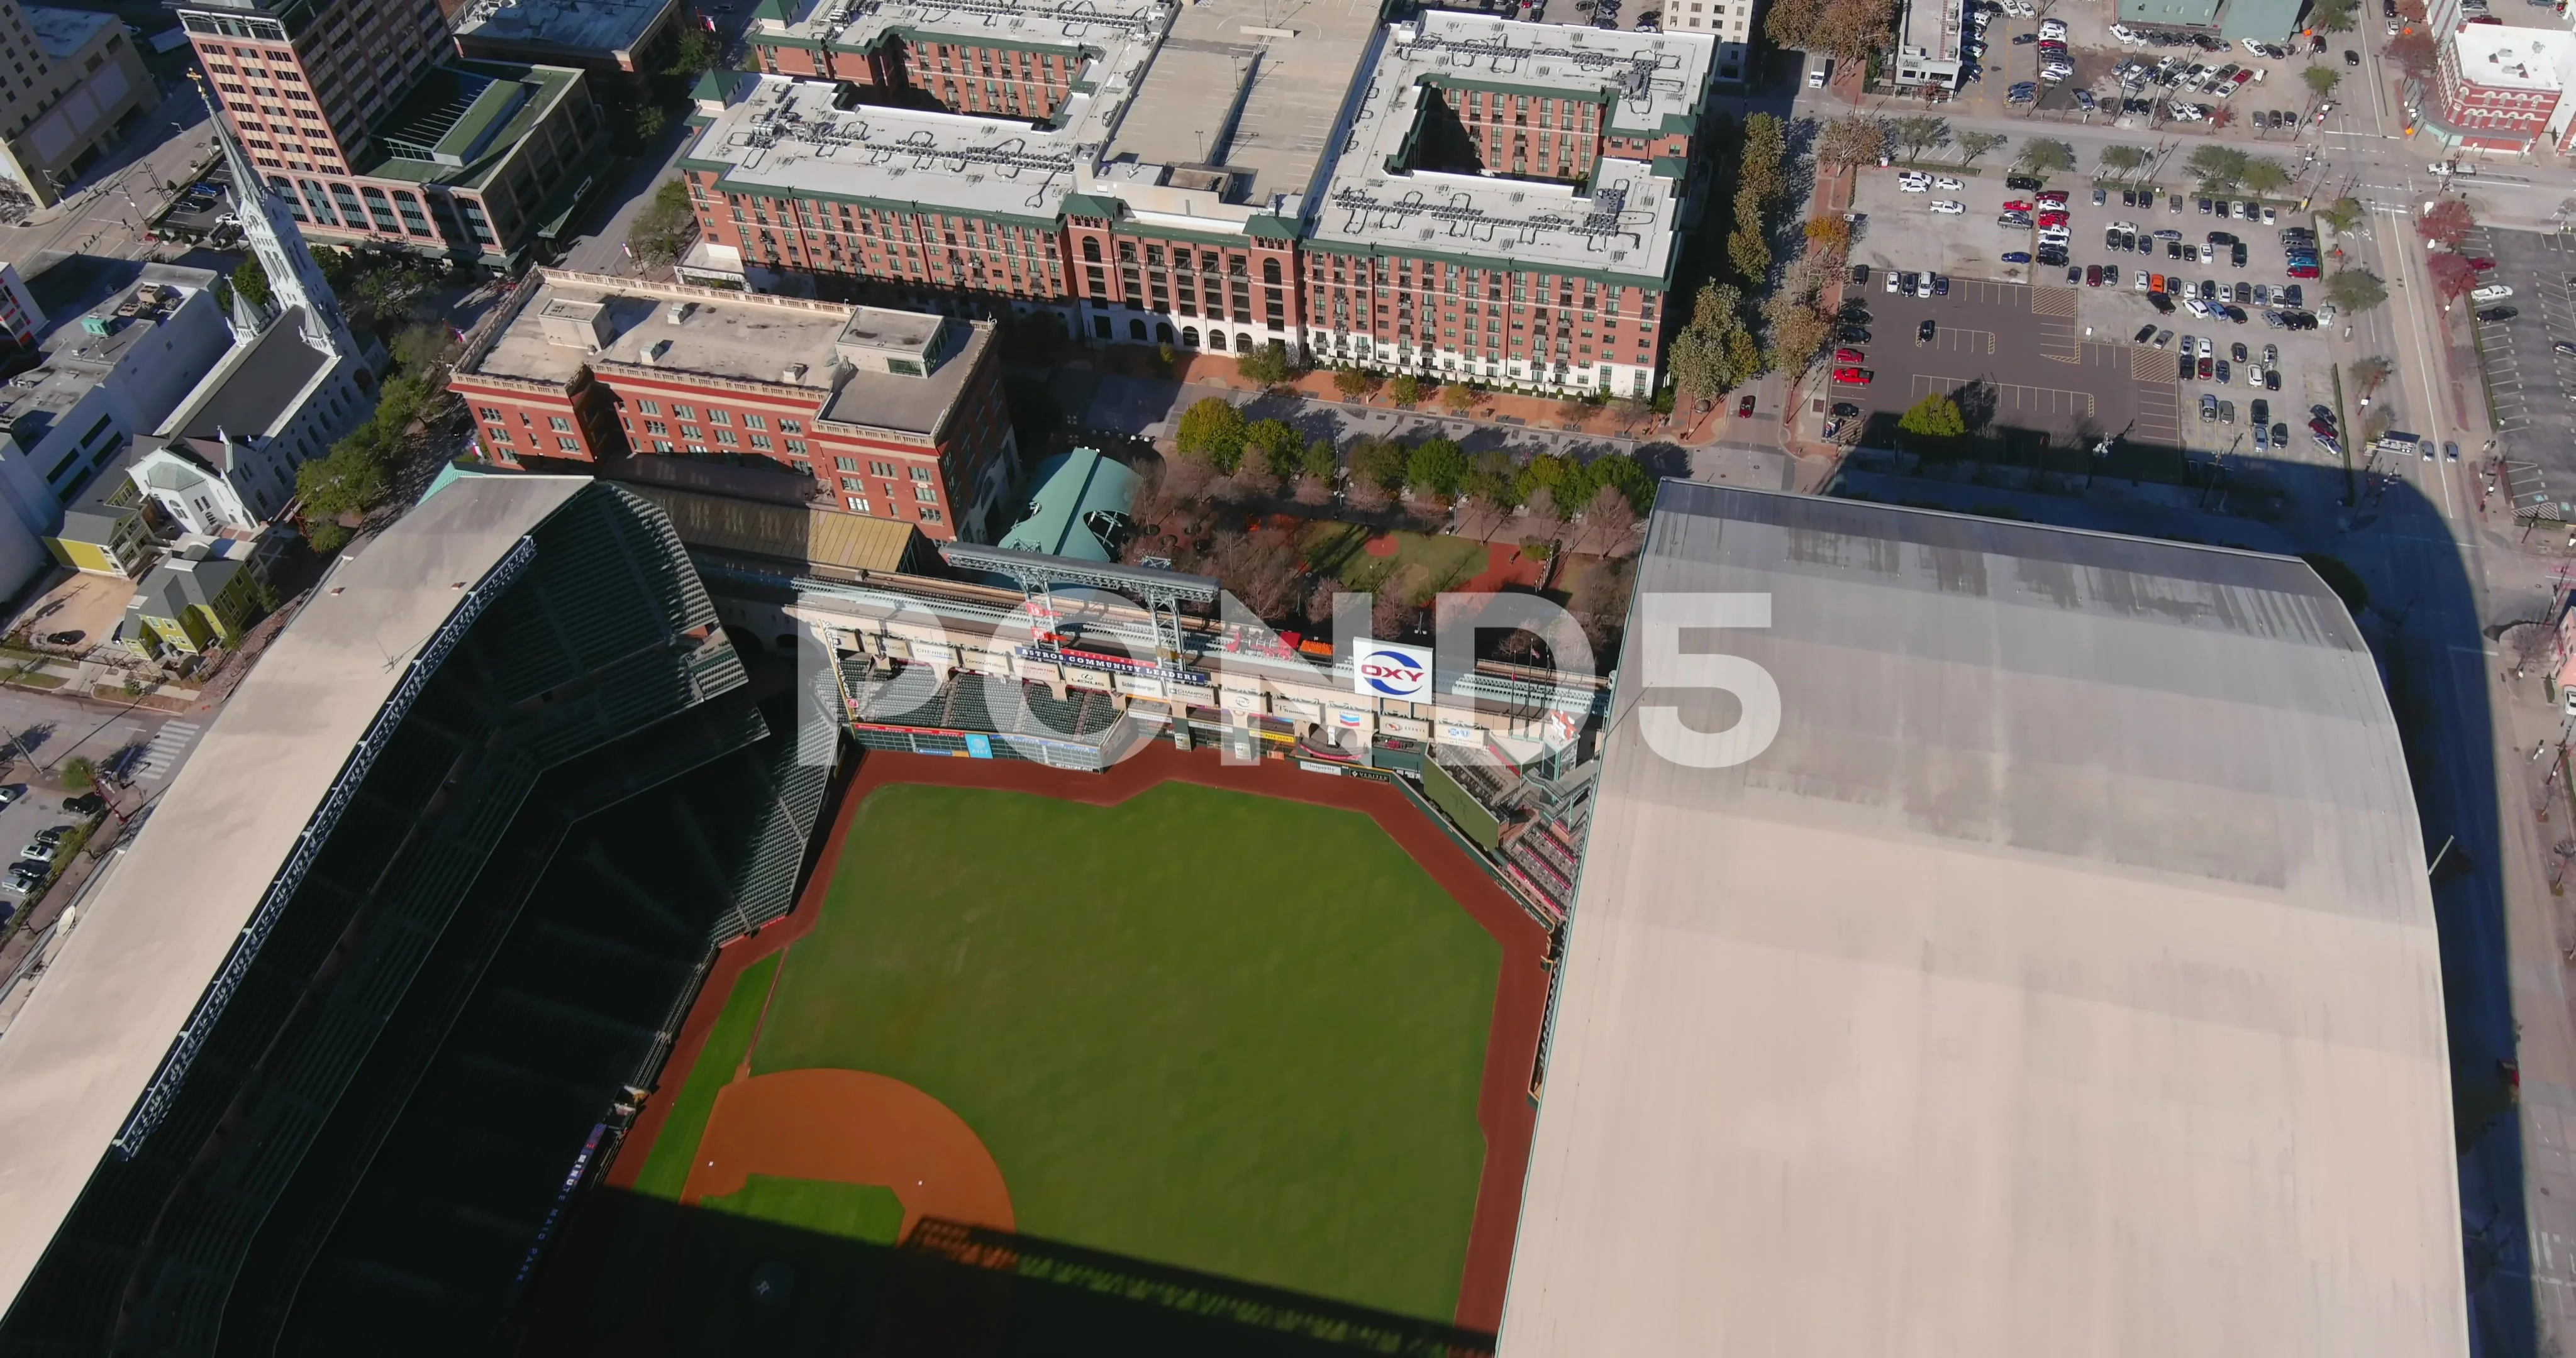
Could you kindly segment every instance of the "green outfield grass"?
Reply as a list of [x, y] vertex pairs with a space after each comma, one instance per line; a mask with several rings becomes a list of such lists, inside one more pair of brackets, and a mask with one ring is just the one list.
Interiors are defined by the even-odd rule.
[[891, 1188], [750, 1174], [743, 1188], [732, 1194], [705, 1198], [700, 1204], [706, 1208], [831, 1236], [889, 1245], [897, 1243], [905, 1211]]
[[1490, 936], [1365, 815], [1180, 784], [1166, 784], [1110, 809], [1012, 793], [898, 784], [873, 793], [858, 812], [814, 931], [791, 948], [752, 1061], [756, 1072], [828, 1066], [882, 1073], [916, 1085], [961, 1115], [996, 1156], [1024, 1233], [1444, 1322], [1455, 1309], [1485, 1146], [1474, 1112], [1502, 954]]
[[676, 1096], [635, 1183], [636, 1193], [673, 1201], [680, 1197], [719, 1090], [732, 1079], [755, 1035], [762, 1006], [779, 963], [776, 955], [754, 962], [740, 974], [705, 1043]]

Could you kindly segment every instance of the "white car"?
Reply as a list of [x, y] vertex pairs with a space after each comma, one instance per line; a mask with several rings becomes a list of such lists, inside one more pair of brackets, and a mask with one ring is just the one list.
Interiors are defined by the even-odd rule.
[[1949, 215], [1963, 214], [1966, 210], [1963, 203], [1956, 201], [1943, 200], [1933, 202], [1930, 206], [1934, 213]]
[[2206, 336], [2199, 338], [2197, 342], [2197, 357], [2214, 357], [2214, 343]]
[[1932, 187], [1945, 191], [1959, 191], [1965, 187], [1961, 180], [1945, 176], [1932, 179]]
[[1919, 193], [1929, 191], [1930, 185], [1927, 181], [1915, 180], [1899, 180], [1899, 186], [1902, 191]]
[[2039, 37], [2043, 40], [2064, 40], [2068, 34], [2067, 25], [2060, 19], [2050, 18], [2042, 21], [2038, 29]]
[[2125, 44], [2135, 44], [2142, 41], [2142, 35], [2122, 24], [2115, 23], [2110, 26], [2109, 31], [2116, 41]]
[[1825, 81], [1825, 74], [1821, 67], [1808, 72], [1807, 87], [1813, 89], [1823, 88]]
[[2472, 300], [2480, 304], [2505, 300], [2515, 294], [2511, 287], [2500, 284], [2491, 284], [2474, 289], [2470, 294]]
[[2139, 291], [2150, 291], [2151, 276], [2148, 270], [2140, 269], [2136, 275], [2135, 289]]

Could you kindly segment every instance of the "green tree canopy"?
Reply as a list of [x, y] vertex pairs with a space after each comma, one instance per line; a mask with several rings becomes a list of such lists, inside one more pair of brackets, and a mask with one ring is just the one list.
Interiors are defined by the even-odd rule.
[[630, 223], [626, 243], [639, 263], [648, 268], [667, 267], [684, 254], [697, 235], [697, 221], [686, 184], [676, 177], [662, 184]]
[[2322, 65], [2312, 65], [2304, 69], [2301, 77], [2310, 91], [2319, 98], [2330, 96], [2339, 84], [2342, 75], [2337, 69]]
[[1941, 445], [1962, 437], [1966, 431], [1964, 418], [1955, 400], [1945, 393], [1933, 392], [1920, 399], [1900, 416], [1897, 427], [1917, 445]]
[[1391, 491], [1403, 482], [1408, 460], [1403, 449], [1388, 439], [1364, 438], [1355, 442], [1349, 452], [1348, 463], [1351, 480]]
[[2028, 170], [2047, 172], [2074, 169], [2076, 162], [2074, 150], [2066, 141], [2054, 138], [2034, 137], [2025, 141], [2018, 163]]
[[1981, 157], [2001, 149], [2008, 143], [2009, 138], [2003, 134], [1975, 131], [1961, 131], [1956, 138], [1963, 165], [1972, 164]]
[[1221, 472], [1231, 473], [1240, 463], [1247, 433], [1246, 423], [1240, 410], [1220, 397], [1206, 397], [1196, 402], [1184, 412], [1177, 429], [1175, 443], [1181, 453], [1204, 460]]
[[2235, 187], [2243, 178], [2250, 158], [2246, 152], [2217, 144], [2204, 144], [2194, 149], [2184, 165], [2204, 189], [2223, 190]]
[[273, 293], [268, 276], [256, 253], [245, 256], [232, 272], [230, 280], [235, 291], [253, 303], [264, 308], [271, 304]]
[[2107, 170], [2122, 174], [2133, 171], [2148, 162], [2148, 153], [2141, 148], [2123, 144], [2114, 144], [2103, 148], [2098, 157], [2100, 164]]
[[1293, 369], [1284, 344], [1274, 340], [1237, 358], [1238, 371], [1248, 379], [1266, 386], [1286, 381], [1292, 375]]
[[1903, 148], [1909, 158], [1919, 159], [1929, 150], [1948, 145], [1952, 139], [1952, 128], [1946, 119], [1928, 115], [1909, 115], [1892, 119], [1888, 125], [1890, 134], [1898, 145]]
[[1271, 475], [1283, 478], [1296, 474], [1301, 464], [1305, 446], [1303, 438], [1289, 425], [1277, 419], [1265, 419], [1251, 423], [1243, 432], [1243, 445], [1260, 456], [1263, 466]]
[[2388, 295], [2384, 282], [2374, 274], [2362, 269], [2340, 269], [2327, 280], [2324, 290], [2326, 298], [2346, 313], [2366, 312], [2385, 303]]
[[2266, 195], [2274, 193], [2285, 187], [2293, 177], [2290, 171], [2279, 162], [2267, 157], [2248, 157], [2240, 181], [2244, 189], [2256, 195]]
[[1445, 438], [1434, 438], [1414, 447], [1406, 459], [1404, 478], [1406, 484], [1417, 493], [1451, 497], [1459, 492], [1470, 469], [1469, 459], [1458, 444]]

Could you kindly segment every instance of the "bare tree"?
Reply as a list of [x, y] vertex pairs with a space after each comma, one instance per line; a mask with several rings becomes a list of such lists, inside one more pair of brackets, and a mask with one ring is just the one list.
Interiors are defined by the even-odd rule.
[[1304, 585], [1297, 572], [1294, 546], [1285, 532], [1266, 529], [1257, 532], [1227, 535], [1214, 552], [1216, 572], [1225, 587], [1263, 620], [1285, 619], [1303, 603]]
[[1524, 503], [1521, 524], [1525, 541], [1552, 542], [1563, 529], [1563, 521], [1556, 509], [1554, 492], [1544, 485], [1533, 490]]
[[1622, 561], [1604, 559], [1588, 566], [1576, 581], [1568, 601], [1568, 611], [1572, 613], [1597, 652], [1603, 651], [1624, 620], [1630, 597], [1629, 577], [1631, 568]]
[[1636, 517], [1635, 512], [1625, 493], [1613, 486], [1605, 486], [1598, 490], [1583, 511], [1581, 538], [1587, 550], [1617, 556], [1631, 547]]

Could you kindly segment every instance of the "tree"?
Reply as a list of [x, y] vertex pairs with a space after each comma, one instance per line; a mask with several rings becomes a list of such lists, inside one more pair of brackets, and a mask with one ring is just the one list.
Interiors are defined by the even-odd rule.
[[2311, 65], [2302, 72], [2302, 79], [2315, 97], [2321, 99], [2331, 96], [2341, 80], [2341, 73], [2334, 68], [2322, 65]]
[[1641, 515], [1651, 507], [1656, 489], [1656, 478], [1632, 455], [1614, 452], [1595, 459], [1586, 467], [1590, 475], [1599, 486], [1617, 491], [1628, 503], [1633, 513]]
[[1550, 490], [1540, 486], [1522, 501], [1521, 523], [1525, 541], [1552, 542], [1563, 529], [1562, 517], [1557, 511], [1555, 498]]
[[2385, 303], [2388, 295], [2383, 280], [2363, 269], [2339, 269], [2326, 283], [2324, 290], [2326, 298], [2347, 314], [2368, 311]]
[[1771, 261], [1769, 248], [1758, 230], [1748, 230], [1740, 227], [1727, 237], [1728, 260], [1736, 272], [1749, 283], [1759, 286], [1768, 278]]
[[271, 304], [273, 293], [267, 274], [256, 254], [245, 256], [230, 275], [233, 290], [260, 308], [266, 308]]
[[1581, 515], [1581, 540], [1589, 550], [1607, 553], [1626, 545], [1637, 521], [1638, 515], [1630, 496], [1619, 487], [1603, 483], [1586, 502]]
[[2478, 286], [2478, 272], [2462, 255], [2449, 252], [2434, 252], [2428, 260], [2428, 269], [2438, 295], [2444, 302], [2454, 300]]
[[2309, 18], [2310, 26], [2334, 33], [2346, 33], [2355, 30], [2357, 19], [2357, 0], [2315, 0]]
[[1448, 439], [1434, 438], [1417, 445], [1406, 458], [1404, 480], [1408, 487], [1417, 494], [1445, 497], [1457, 494], [1470, 469], [1467, 457], [1458, 444]]
[[1295, 546], [1285, 531], [1263, 530], [1258, 532], [1225, 535], [1214, 552], [1216, 572], [1223, 586], [1256, 615], [1266, 620], [1286, 620], [1302, 600], [1304, 584], [1297, 571]]
[[405, 328], [394, 339], [390, 347], [398, 368], [408, 373], [426, 373], [437, 361], [449, 341], [449, 334], [442, 326], [435, 324], [417, 324]]
[[1181, 453], [1204, 461], [1221, 473], [1230, 473], [1239, 465], [1247, 433], [1246, 423], [1240, 410], [1220, 397], [1206, 397], [1196, 402], [1184, 412], [1177, 429], [1175, 444]]
[[2383, 51], [2407, 78], [2420, 85], [2432, 83], [2438, 62], [2438, 46], [2430, 32], [2420, 27], [2409, 27], [2390, 39]]
[[1297, 470], [1309, 480], [1321, 485], [1329, 486], [1337, 469], [1338, 459], [1334, 445], [1327, 439], [1319, 437], [1308, 440], [1299, 456]]
[[2393, 364], [2387, 357], [2374, 355], [2355, 360], [2351, 366], [2352, 378], [2360, 396], [2366, 401], [2393, 373]]
[[1516, 468], [1509, 454], [1494, 449], [1475, 455], [1465, 476], [1460, 480], [1459, 489], [1467, 497], [1497, 512], [1510, 510], [1520, 501], [1516, 481]]
[[[1606, 559], [1590, 563], [1578, 575], [1568, 601], [1568, 611], [1573, 614], [1597, 654], [1609, 653], [1610, 644], [1628, 609], [1631, 593], [1629, 565]], [[1588, 538], [1596, 536], [1588, 531], [1583, 535]]]
[[63, 786], [68, 792], [79, 793], [90, 791], [97, 786], [96, 764], [91, 759], [81, 756], [75, 756], [64, 761], [60, 769], [60, 778]]
[[1970, 164], [1984, 155], [2000, 150], [2008, 143], [2009, 138], [2002, 134], [1973, 131], [1964, 131], [1958, 134], [1957, 141], [1963, 166]]
[[1776, 0], [1767, 10], [1764, 33], [1778, 46], [1831, 55], [1845, 61], [1864, 60], [1887, 45], [1892, 36], [1893, 7], [1885, 0]]
[[1833, 331], [1832, 323], [1804, 297], [1783, 289], [1765, 300], [1763, 311], [1767, 334], [1766, 364], [1775, 370], [1792, 374], [1802, 372], [1827, 346]]
[[2232, 188], [2243, 178], [2249, 159], [2247, 152], [2216, 144], [2203, 144], [2195, 149], [2186, 162], [2185, 168], [2194, 175], [2204, 190], [2221, 191]]
[[1376, 390], [1381, 380], [1375, 373], [1353, 368], [1346, 368], [1334, 373], [1333, 384], [1336, 391], [1346, 399], [1356, 400], [1364, 398]]
[[1804, 225], [1803, 232], [1808, 242], [1808, 253], [1812, 256], [1822, 256], [1838, 261], [1847, 256], [1851, 235], [1851, 225], [1841, 217], [1825, 215], [1811, 218]]
[[357, 515], [381, 500], [391, 486], [385, 464], [356, 443], [353, 437], [335, 445], [331, 452], [296, 469], [296, 494], [302, 502], [302, 531], [313, 551], [325, 554], [344, 544], [352, 533], [340, 520], [344, 515]]
[[1388, 383], [1388, 395], [1396, 405], [1410, 407], [1420, 400], [1422, 392], [1420, 379], [1411, 374], [1401, 374]]
[[1248, 379], [1265, 387], [1287, 381], [1293, 370], [1284, 344], [1276, 339], [1245, 354], [1240, 355], [1237, 360], [1238, 372]]
[[2022, 168], [2036, 172], [2047, 172], [2073, 169], [2076, 164], [2074, 149], [2065, 141], [2053, 138], [2035, 137], [2025, 141], [2018, 163]]
[[1761, 200], [1767, 201], [1781, 196], [1786, 187], [1783, 171], [1786, 153], [1785, 129], [1781, 119], [1769, 114], [1753, 114], [1745, 120], [1737, 177], [1738, 193], [1751, 188]]
[[667, 267], [685, 253], [697, 235], [698, 225], [686, 182], [675, 178], [664, 182], [630, 224], [626, 243], [638, 262], [649, 269]]
[[1938, 450], [1965, 435], [1966, 429], [1964, 418], [1955, 400], [1947, 394], [1934, 392], [1923, 397], [1901, 415], [1898, 422], [1899, 430], [1908, 436], [1907, 442], [1917, 452]]
[[1295, 475], [1300, 469], [1305, 447], [1304, 440], [1291, 426], [1277, 419], [1265, 419], [1251, 423], [1243, 431], [1243, 444], [1246, 449], [1258, 454], [1262, 465], [1272, 476], [1282, 479]]
[[665, 74], [676, 77], [684, 83], [716, 67], [721, 59], [721, 50], [715, 35], [702, 28], [692, 26], [684, 29], [675, 44], [671, 63], [665, 68]]
[[[1885, 124], [1875, 118], [1855, 113], [1838, 119], [1827, 125], [1818, 143], [1818, 155], [1820, 163], [1850, 167], [1875, 163], [1886, 151], [1888, 134]], [[1970, 138], [1981, 138], [1987, 134], [1971, 133], [1963, 135], [1961, 143], [1964, 149]]]
[[2442, 199], [2417, 220], [2417, 232], [2428, 244], [2437, 245], [2446, 250], [2457, 250], [2463, 241], [2478, 225], [2468, 205], [2457, 199]]
[[2104, 147], [2098, 158], [2103, 168], [2116, 174], [2124, 175], [2146, 164], [2150, 157], [2142, 148], [2123, 144], [2116, 144]]
[[1728, 391], [1759, 371], [1759, 351], [1740, 316], [1741, 294], [1734, 288], [1712, 283], [1704, 284], [1695, 302], [1692, 318], [1672, 343], [1668, 364], [1683, 392], [1699, 397], [1714, 397]]
[[1444, 385], [1441, 391], [1441, 403], [1446, 410], [1453, 414], [1463, 414], [1475, 405], [1478, 396], [1475, 391], [1468, 383], [1454, 381]]
[[2320, 207], [2315, 210], [2315, 216], [2331, 230], [2340, 233], [2349, 233], [2359, 226], [2364, 216], [2364, 209], [2358, 200], [2349, 197], [2339, 199], [2329, 206]]
[[1952, 137], [1952, 130], [1946, 119], [1927, 115], [1911, 115], [1892, 119], [1889, 124], [1889, 132], [1897, 143], [1905, 149], [1909, 159], [1920, 159], [1927, 150], [1948, 145]]
[[2290, 171], [2276, 161], [2267, 157], [2248, 157], [2239, 180], [2245, 190], [2258, 196], [2271, 194], [2285, 187], [2293, 177]]
[[668, 123], [668, 113], [658, 104], [646, 104], [633, 110], [629, 117], [635, 143], [640, 146], [656, 138]]
[[1390, 492], [1402, 483], [1407, 460], [1404, 450], [1388, 439], [1364, 438], [1352, 444], [1348, 456], [1349, 484], [1355, 498], [1370, 506], [1382, 505]]

